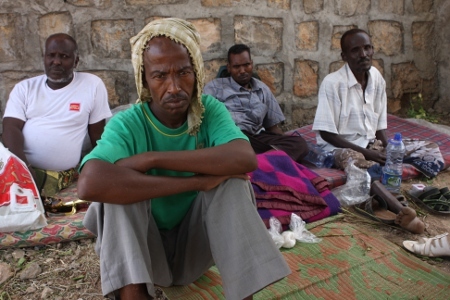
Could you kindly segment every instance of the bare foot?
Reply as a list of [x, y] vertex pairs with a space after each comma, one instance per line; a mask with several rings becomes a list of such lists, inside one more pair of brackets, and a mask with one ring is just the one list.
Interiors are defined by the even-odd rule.
[[418, 218], [415, 210], [409, 207], [403, 207], [399, 213], [397, 215], [395, 222], [397, 224], [401, 227], [413, 233], [419, 234], [424, 232], [425, 226], [423, 222]]

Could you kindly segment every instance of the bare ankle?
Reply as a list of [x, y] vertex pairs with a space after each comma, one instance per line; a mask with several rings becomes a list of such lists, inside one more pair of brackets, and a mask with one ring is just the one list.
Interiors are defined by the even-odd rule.
[[148, 294], [147, 288], [146, 284], [131, 284], [121, 288], [119, 291], [120, 295], [120, 299], [124, 300], [128, 300], [141, 299], [150, 300], [154, 298]]

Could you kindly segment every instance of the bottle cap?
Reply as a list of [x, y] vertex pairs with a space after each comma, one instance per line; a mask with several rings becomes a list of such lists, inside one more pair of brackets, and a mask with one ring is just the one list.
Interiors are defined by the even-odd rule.
[[401, 133], [395, 133], [394, 140], [397, 141], [402, 141], [402, 137]]

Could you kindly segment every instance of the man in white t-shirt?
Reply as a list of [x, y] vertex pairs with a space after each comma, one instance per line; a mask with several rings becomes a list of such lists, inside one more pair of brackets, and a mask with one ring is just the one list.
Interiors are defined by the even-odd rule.
[[10, 95], [3, 118], [3, 143], [9, 150], [20, 158], [29, 166], [35, 180], [37, 180], [35, 168], [60, 172], [75, 168], [80, 161], [83, 143], [88, 133], [93, 148], [101, 136], [105, 123], [105, 119], [111, 116], [105, 85], [100, 78], [92, 74], [73, 72], [79, 61], [77, 43], [71, 36], [61, 33], [50, 35], [46, 41], [44, 60], [45, 74], [21, 81], [15, 86]]

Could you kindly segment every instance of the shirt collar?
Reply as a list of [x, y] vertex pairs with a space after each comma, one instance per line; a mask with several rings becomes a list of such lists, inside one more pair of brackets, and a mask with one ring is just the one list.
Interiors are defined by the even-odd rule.
[[348, 80], [348, 87], [350, 88], [358, 84], [359, 84], [349, 66], [348, 63], [345, 63], [345, 69], [347, 74]]
[[[231, 86], [235, 89], [241, 91], [246, 91], [248, 92], [249, 90], [243, 87], [239, 84], [230, 76], [230, 78]], [[254, 91], [260, 89], [260, 88], [258, 85], [256, 80], [252, 77], [250, 83], [251, 87], [251, 91]]]
[[[350, 88], [358, 84], [359, 84], [349, 66], [348, 63], [345, 63], [345, 67], [344, 65], [347, 74], [348, 82], [348, 87]], [[373, 67], [372, 65], [368, 72], [368, 77], [366, 89], [371, 83], [371, 70]]]

